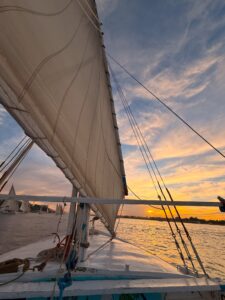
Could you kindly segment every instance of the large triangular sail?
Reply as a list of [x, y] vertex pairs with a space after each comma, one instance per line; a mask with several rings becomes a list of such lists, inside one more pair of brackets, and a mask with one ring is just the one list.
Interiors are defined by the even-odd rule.
[[[109, 198], [123, 198], [126, 190], [124, 170], [111, 91], [107, 66], [100, 27], [92, 11], [96, 12], [95, 2], [91, 0], [87, 1], [65, 1], [57, 0], [35, 1], [18, 1], [8, 1], [2, 0], [0, 7], [0, 20], [1, 32], [0, 41], [1, 45], [0, 64], [0, 98], [1, 102], [20, 124], [28, 135], [52, 158], [65, 175], [83, 196], [89, 196]], [[108, 228], [112, 231], [119, 205], [96, 205], [92, 208], [101, 215]]]

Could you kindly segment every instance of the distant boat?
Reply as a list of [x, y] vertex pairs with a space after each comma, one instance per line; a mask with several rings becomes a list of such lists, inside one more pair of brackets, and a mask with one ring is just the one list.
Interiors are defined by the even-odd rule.
[[[0, 208], [0, 212], [6, 214], [14, 214], [19, 211], [19, 202], [15, 200], [5, 200], [1, 206]], [[15, 190], [13, 185], [12, 185], [8, 195], [11, 196], [16, 196]]]
[[59, 204], [57, 204], [55, 214], [57, 215], [61, 215], [63, 212], [62, 206]]
[[22, 203], [20, 207], [20, 212], [25, 213], [27, 213], [31, 211], [30, 205], [28, 201], [22, 201]]

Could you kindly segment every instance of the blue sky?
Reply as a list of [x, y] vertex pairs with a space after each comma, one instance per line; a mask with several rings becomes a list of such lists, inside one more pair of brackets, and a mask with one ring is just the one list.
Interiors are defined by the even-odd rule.
[[[115, 58], [148, 87], [225, 154], [225, 130], [223, 125], [225, 118], [225, 89], [224, 85], [225, 73], [224, 65], [225, 53], [225, 1], [124, 1], [114, 1], [98, 0], [99, 13], [103, 22], [104, 35], [106, 48], [111, 54]], [[204, 200], [214, 200], [218, 194], [224, 195], [224, 182], [225, 160], [214, 152], [169, 112], [157, 102], [113, 63], [110, 62], [113, 69], [123, 88], [130, 105], [141, 127], [146, 139], [169, 186], [174, 193], [177, 199]], [[121, 130], [121, 138], [124, 145], [126, 166], [128, 181], [134, 190], [144, 197], [155, 197], [146, 172], [143, 172], [143, 164], [137, 149], [132, 131], [128, 127], [117, 96], [115, 96], [118, 108], [118, 117]]]
[[[103, 24], [104, 38], [107, 51], [149, 88], [154, 92], [225, 154], [225, 130], [224, 126], [225, 114], [225, 2], [217, 0], [212, 1], [158, 0], [97, 0], [99, 14]], [[151, 150], [166, 181], [177, 199], [197, 200], [201, 199], [210, 200], [215, 199], [217, 195], [225, 196], [225, 160], [214, 152], [169, 112], [158, 103], [130, 78], [117, 65], [109, 61], [120, 83]], [[40, 194], [70, 194], [71, 188], [55, 165], [35, 146], [13, 178], [17, 191], [31, 193], [34, 185], [39, 188]], [[128, 184], [143, 198], [156, 198], [155, 194], [146, 172], [132, 132], [130, 128], [117, 94], [114, 94], [126, 168]], [[22, 131], [1, 107], [0, 114], [0, 137], [2, 142], [0, 146], [0, 157], [2, 160], [8, 152], [23, 135]], [[140, 214], [145, 214], [145, 210], [140, 210]]]

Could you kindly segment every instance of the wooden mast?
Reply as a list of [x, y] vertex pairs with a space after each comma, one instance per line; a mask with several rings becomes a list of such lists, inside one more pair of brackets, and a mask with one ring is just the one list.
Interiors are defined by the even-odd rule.
[[[89, 226], [90, 208], [89, 204], [77, 203], [74, 202], [70, 204], [70, 208], [68, 221], [67, 228], [67, 237], [70, 237], [72, 243], [74, 243], [77, 252], [78, 260], [78, 261], [82, 261], [85, 259], [86, 251], [89, 245], [88, 239], [89, 233]], [[75, 197], [79, 198], [79, 193], [78, 191], [74, 186], [72, 192], [72, 197]]]

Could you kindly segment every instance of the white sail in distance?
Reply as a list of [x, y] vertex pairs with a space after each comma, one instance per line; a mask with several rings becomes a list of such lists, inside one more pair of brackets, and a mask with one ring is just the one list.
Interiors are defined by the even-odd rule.
[[[0, 208], [0, 211], [5, 212], [12, 212], [14, 213], [19, 211], [19, 202], [15, 200], [9, 199], [10, 200], [5, 200], [2, 204]], [[15, 190], [13, 185], [12, 185], [8, 195], [11, 196], [16, 196]]]
[[[26, 134], [32, 138], [56, 163], [65, 175], [83, 196], [90, 196], [102, 198], [123, 198], [126, 191], [125, 176], [116, 120], [107, 66], [100, 28], [93, 11], [95, 12], [95, 1], [66, 1], [56, 0], [26, 1], [22, 0], [12, 1], [3, 0], [0, 4], [0, 25], [2, 29], [0, 35], [1, 50], [0, 55], [0, 101], [24, 129]], [[97, 205], [92, 208], [100, 214], [109, 230], [112, 232], [119, 205]]]
[[56, 206], [56, 210], [55, 213], [56, 215], [60, 215], [61, 213], [61, 207], [58, 203]]
[[30, 205], [28, 201], [22, 201], [20, 208], [20, 211], [24, 213], [27, 213], [31, 211]]

